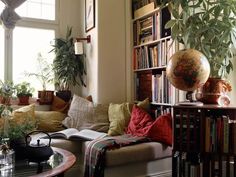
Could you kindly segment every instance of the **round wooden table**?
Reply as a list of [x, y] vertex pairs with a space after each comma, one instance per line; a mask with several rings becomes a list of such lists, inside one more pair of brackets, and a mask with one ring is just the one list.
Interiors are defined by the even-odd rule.
[[[40, 164], [29, 162], [26, 160], [15, 161], [15, 167], [12, 169], [4, 172], [4, 174], [1, 172], [0, 176], [13, 177], [17, 177], [22, 176], [27, 177], [25, 176], [36, 177], [52, 177], [56, 176], [59, 177], [63, 177], [65, 172], [73, 166], [76, 160], [76, 159], [75, 155], [68, 151], [60, 148], [52, 147], [54, 154], [48, 159], [50, 160], [40, 163]], [[43, 171], [37, 174], [37, 172], [40, 167], [40, 172], [41, 170]]]

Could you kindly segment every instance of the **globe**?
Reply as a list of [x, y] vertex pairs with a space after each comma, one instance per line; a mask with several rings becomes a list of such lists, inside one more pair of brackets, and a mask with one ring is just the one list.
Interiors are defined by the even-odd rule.
[[194, 49], [184, 49], [186, 50], [181, 50], [172, 55], [167, 65], [166, 71], [167, 77], [171, 84], [175, 87], [181, 90], [185, 91], [192, 92], [203, 85], [207, 80], [209, 76], [210, 72], [210, 66], [208, 61], [206, 57], [200, 52]]

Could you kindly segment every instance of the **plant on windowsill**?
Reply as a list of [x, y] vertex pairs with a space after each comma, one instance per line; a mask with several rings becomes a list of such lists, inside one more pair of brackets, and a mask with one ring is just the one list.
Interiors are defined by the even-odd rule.
[[10, 102], [13, 95], [15, 91], [15, 88], [13, 82], [9, 81], [2, 82], [4, 81], [0, 80], [0, 96], [1, 104], [8, 105], [10, 105]]
[[67, 27], [67, 31], [66, 36], [65, 38], [55, 38], [54, 40], [54, 44], [52, 45], [53, 49], [49, 52], [55, 52], [55, 57], [53, 63], [53, 69], [55, 76], [55, 80], [56, 86], [58, 90], [56, 94], [58, 96], [68, 102], [71, 98], [71, 90], [70, 92], [71, 87], [78, 86], [82, 86], [86, 87], [86, 85], [84, 79], [84, 75], [86, 75], [85, 65], [84, 60], [84, 55], [78, 55], [80, 56], [75, 55], [74, 46], [74, 41], [72, 36], [72, 27]]
[[[234, 0], [213, 0], [215, 1], [209, 0], [200, 1], [194, 0], [184, 0], [179, 1], [173, 0], [157, 0], [157, 3], [168, 6], [172, 15], [172, 19], [166, 24], [166, 28], [171, 27], [171, 34], [173, 39], [183, 45], [185, 49], [192, 48], [201, 51], [205, 55], [209, 62], [211, 67], [210, 77], [207, 82], [203, 87], [204, 95], [212, 94], [214, 91], [218, 95], [224, 92], [231, 91], [231, 87], [229, 83], [225, 80], [224, 80], [233, 69], [232, 59], [236, 56], [235, 47], [236, 49], [236, 4]], [[205, 100], [203, 102], [216, 103], [214, 100], [220, 96], [214, 96], [213, 101]], [[210, 81], [214, 79], [214, 85], [210, 86]], [[215, 87], [219, 85], [219, 88]]]
[[31, 84], [27, 82], [23, 82], [21, 83], [20, 83], [15, 86], [16, 90], [16, 96], [18, 97], [19, 101], [18, 105], [28, 105], [29, 103], [29, 98], [32, 97], [34, 90], [34, 88], [29, 85]]
[[38, 63], [37, 67], [37, 71], [35, 72], [29, 72], [25, 73], [26, 76], [31, 77], [35, 77], [38, 79], [42, 86], [42, 90], [38, 90], [38, 100], [40, 104], [51, 104], [53, 97], [54, 91], [50, 90], [47, 90], [47, 85], [51, 83], [53, 83], [54, 79], [53, 70], [52, 71], [53, 66], [47, 62], [46, 58], [43, 57], [41, 53], [38, 53], [37, 62]]

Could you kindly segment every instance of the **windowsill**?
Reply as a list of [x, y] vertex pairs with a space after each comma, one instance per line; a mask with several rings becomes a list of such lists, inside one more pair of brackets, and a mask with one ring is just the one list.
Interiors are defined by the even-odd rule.
[[[35, 110], [38, 111], [50, 111], [51, 107], [51, 105], [40, 105], [37, 100], [37, 98], [30, 98], [29, 100], [29, 104], [35, 104]], [[13, 109], [14, 110], [15, 110], [24, 106], [28, 106], [26, 105], [18, 105], [18, 99], [16, 98], [14, 99], [12, 99], [11, 102], [11, 106]]]

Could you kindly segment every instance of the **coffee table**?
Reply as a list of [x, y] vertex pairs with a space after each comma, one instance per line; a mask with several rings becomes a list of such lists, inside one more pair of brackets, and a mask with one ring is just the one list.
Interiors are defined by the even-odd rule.
[[40, 164], [31, 162], [29, 162], [26, 160], [19, 160], [15, 162], [15, 166], [13, 169], [9, 170], [1, 171], [0, 177], [4, 177], [29, 177], [27, 176], [34, 177], [51, 177], [55, 176], [59, 177], [63, 177], [65, 172], [70, 168], [72, 167], [76, 160], [76, 157], [70, 152], [66, 150], [59, 148], [52, 147], [54, 154], [50, 157], [48, 161], [42, 162]]

